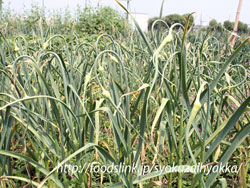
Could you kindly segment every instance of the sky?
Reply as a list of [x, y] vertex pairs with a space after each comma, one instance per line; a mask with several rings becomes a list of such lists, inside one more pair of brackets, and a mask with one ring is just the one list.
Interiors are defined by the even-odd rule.
[[[172, 13], [182, 14], [194, 12], [197, 12], [196, 25], [201, 23], [206, 24], [212, 19], [216, 19], [217, 21], [222, 23], [226, 20], [234, 21], [237, 10], [239, 0], [165, 0], [163, 15], [174, 14]], [[88, 1], [92, 6], [96, 6], [99, 1], [101, 6], [110, 6], [122, 13], [124, 12], [117, 4], [114, 0], [7, 0], [3, 0], [3, 7], [8, 7], [16, 12], [21, 13], [24, 9], [29, 9], [32, 3], [36, 5], [42, 6], [43, 1], [47, 9], [52, 10], [64, 9], [67, 7], [70, 11], [74, 12], [79, 4], [82, 8]], [[159, 16], [160, 9], [162, 0], [130, 0], [130, 12], [145, 13], [149, 15], [149, 17]], [[250, 25], [250, 0], [243, 0], [243, 2], [240, 17], [240, 21], [241, 21]], [[126, 6], [126, 0], [122, 1]]]

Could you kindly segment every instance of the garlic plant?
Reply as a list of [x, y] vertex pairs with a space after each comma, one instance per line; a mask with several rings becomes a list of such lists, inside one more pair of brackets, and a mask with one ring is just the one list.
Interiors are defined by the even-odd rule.
[[[165, 30], [152, 29], [150, 33], [144, 33], [135, 21], [137, 31], [129, 33], [125, 36], [118, 33], [114, 36], [104, 34], [97, 37], [96, 42], [88, 43], [81, 36], [74, 32], [70, 36], [50, 35], [51, 25], [47, 28], [40, 24], [40, 30], [48, 30], [48, 36], [42, 35], [39, 30], [33, 38], [24, 35], [16, 40], [11, 36], [1, 33], [0, 38], [0, 75], [1, 81], [0, 98], [0, 178], [2, 187], [18, 187], [31, 185], [37, 187], [130, 187], [209, 187], [213, 186], [228, 187], [233, 186], [233, 176], [243, 188], [249, 185], [249, 171], [250, 95], [249, 68], [244, 64], [249, 58], [249, 38], [243, 39], [235, 50], [226, 49], [225, 54], [220, 55], [225, 43], [223, 32], [216, 39], [216, 34], [210, 33], [188, 31], [189, 19], [184, 27], [178, 30], [175, 23], [169, 28], [164, 24]], [[197, 165], [201, 163], [205, 165], [226, 164], [244, 166], [237, 174], [213, 172], [207, 175], [203, 172], [197, 173], [193, 171], [189, 173], [161, 171], [151, 167], [172, 165]], [[141, 169], [148, 165], [154, 170], [143, 173], [139, 171], [131, 173], [123, 171], [112, 173], [95, 172], [85, 168], [74, 173], [64, 173], [59, 165], [73, 164], [83, 168], [93, 163], [105, 165], [125, 165]], [[122, 4], [117, 1], [123, 9], [129, 13]]]

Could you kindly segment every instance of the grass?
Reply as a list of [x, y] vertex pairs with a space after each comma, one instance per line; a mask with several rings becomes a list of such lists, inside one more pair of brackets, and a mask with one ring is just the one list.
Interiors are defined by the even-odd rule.
[[[0, 178], [2, 187], [21, 187], [29, 184], [35, 187], [124, 187], [232, 187], [239, 185], [243, 187], [249, 187], [249, 140], [250, 126], [249, 66], [246, 62], [249, 58], [249, 38], [238, 42], [237, 48], [232, 50], [228, 45], [224, 54], [220, 54], [224, 46], [226, 35], [216, 38], [216, 33], [188, 32], [188, 23], [180, 29], [174, 31], [174, 25], [159, 31], [153, 29], [147, 34], [143, 33], [137, 24], [138, 32], [132, 32], [124, 36], [115, 37], [105, 34], [99, 36], [95, 43], [87, 43], [75, 34], [69, 36], [55, 35], [49, 32], [50, 28], [43, 27], [30, 38], [24, 35], [10, 36], [1, 32], [0, 52], [1, 56], [0, 71], [1, 82], [0, 93]], [[107, 174], [89, 172], [85, 173], [67, 174], [58, 172], [58, 164], [75, 164], [82, 166], [86, 163], [96, 162], [107, 165], [124, 163], [132, 166], [134, 162], [139, 169], [143, 164], [158, 165], [192, 165], [201, 163], [210, 165], [218, 163], [236, 165], [244, 164], [238, 174], [228, 173], [212, 173], [207, 176], [205, 173], [169, 173], [161, 174], [157, 171], [142, 175], [129, 173]], [[154, 25], [164, 22], [156, 21]]]

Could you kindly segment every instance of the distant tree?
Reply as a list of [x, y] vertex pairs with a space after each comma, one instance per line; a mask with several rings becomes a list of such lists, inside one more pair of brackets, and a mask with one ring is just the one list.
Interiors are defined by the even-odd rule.
[[217, 30], [218, 23], [217, 22], [215, 19], [211, 19], [213, 20], [210, 20], [209, 24], [209, 28], [213, 31]]
[[[148, 21], [148, 30], [150, 31], [154, 22], [160, 18], [158, 17], [152, 17], [154, 18], [150, 18]], [[155, 30], [156, 29], [159, 27], [155, 26]], [[158, 25], [158, 24], [157, 23], [157, 25]]]
[[80, 32], [85, 33], [90, 35], [95, 34], [107, 33], [110, 34], [118, 32], [124, 32], [125, 34], [127, 26], [126, 21], [120, 13], [116, 10], [109, 7], [102, 7], [98, 10], [91, 8], [86, 7], [83, 11], [79, 13], [78, 18], [78, 20], [76, 24], [76, 29]]
[[223, 27], [221, 23], [217, 23], [216, 27], [216, 31], [221, 32], [223, 31]]
[[[178, 23], [183, 24], [181, 25], [185, 26], [188, 18], [189, 14], [185, 14], [181, 16], [182, 15], [176, 14], [170, 14], [172, 15], [168, 15], [164, 17], [163, 16], [163, 20], [168, 24], [168, 26], [174, 25], [172, 24]], [[158, 17], [154, 17], [148, 20], [148, 29], [151, 30], [152, 26], [152, 24], [157, 20], [161, 18]], [[187, 28], [189, 28], [193, 25], [194, 21], [194, 17], [192, 15], [189, 22], [189, 27]], [[158, 29], [158, 28], [160, 24], [158, 26], [158, 24], [153, 28], [157, 29]], [[177, 28], [179, 28], [178, 25]]]
[[165, 16], [164, 19], [169, 26], [170, 26], [176, 23], [179, 23], [185, 26], [186, 21], [185, 18], [184, 19], [181, 15], [177, 14], [170, 14], [172, 15]]
[[[165, 16], [164, 19], [169, 26], [170, 26], [176, 23], [180, 23], [181, 24], [185, 27], [189, 14], [185, 14], [181, 16], [182, 15], [176, 14], [170, 14], [172, 15]], [[189, 24], [188, 28], [189, 28], [193, 25], [194, 21], [194, 17], [192, 15], [189, 22]], [[181, 27], [179, 26], [177, 26], [177, 29]]]
[[247, 33], [248, 29], [248, 25], [240, 21], [238, 23], [238, 31], [241, 33]]
[[[240, 33], [247, 33], [248, 31], [248, 25], [240, 21], [238, 22], [237, 31]], [[226, 21], [225, 21], [223, 25], [224, 25], [224, 27], [228, 30], [233, 31], [235, 23], [234, 22]]]
[[233, 31], [234, 25], [234, 23], [229, 21], [225, 21], [223, 25], [227, 30], [232, 31]]
[[216, 19], [212, 19], [211, 21], [210, 19], [209, 25], [210, 27], [215, 28], [216, 27], [218, 23], [217, 23]]

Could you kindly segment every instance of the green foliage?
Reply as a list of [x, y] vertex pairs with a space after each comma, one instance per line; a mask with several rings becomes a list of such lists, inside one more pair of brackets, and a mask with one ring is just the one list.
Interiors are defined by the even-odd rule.
[[240, 21], [238, 23], [238, 31], [241, 33], [247, 33], [248, 29], [248, 25]]
[[[63, 11], [56, 11], [49, 14], [47, 19], [41, 12], [41, 8], [35, 5], [33, 5], [30, 10], [25, 10], [24, 14], [13, 14], [12, 10], [6, 9], [4, 10], [3, 14], [3, 18], [0, 22], [1, 22], [6, 26], [2, 31], [9, 35], [16, 35], [20, 34], [31, 35], [33, 34], [41, 31], [41, 27], [47, 28], [49, 32], [54, 32], [60, 34], [68, 34], [72, 31], [72, 27], [74, 23], [73, 19], [68, 8]], [[44, 29], [44, 32], [39, 34], [41, 35], [42, 34], [46, 34]]]
[[[236, 185], [249, 188], [249, 175], [250, 95], [249, 61], [250, 57], [249, 38], [244, 40], [238, 39], [238, 48], [234, 50], [228, 48], [228, 32], [206, 32], [208, 31], [187, 32], [188, 26], [184, 29], [175, 30], [175, 24], [166, 32], [161, 32], [160, 28], [143, 34], [137, 24], [138, 32], [129, 32], [125, 36], [121, 31], [111, 34], [89, 35], [73, 27], [64, 27], [66, 22], [78, 24], [76, 19], [56, 19], [50, 24], [41, 16], [34, 17], [30, 20], [39, 19], [34, 22], [27, 22], [33, 35], [10, 30], [7, 24], [6, 29], [13, 34], [5, 32], [0, 33], [0, 177], [1, 187], [72, 187], [179, 187], [208, 187], [213, 186], [232, 187]], [[154, 164], [162, 166], [193, 165], [201, 163], [212, 167], [218, 163], [242, 166], [238, 174], [227, 172], [204, 174], [158, 171], [156, 169], [143, 175], [140, 171], [136, 173], [104, 173], [84, 169], [73, 174], [68, 171], [59, 171], [59, 164], [73, 164], [81, 168], [86, 164], [92, 164], [97, 165], [135, 165], [138, 171], [146, 164], [152, 168]], [[69, 33], [61, 35], [55, 32], [59, 29], [69, 28]], [[19, 19], [9, 22], [18, 24]], [[20, 26], [13, 25], [14, 30]], [[224, 48], [225, 54], [220, 53]], [[81, 37], [85, 34], [86, 38]]]
[[[176, 23], [180, 23], [181, 25], [185, 26], [185, 25], [187, 21], [187, 17], [188, 19], [189, 14], [180, 15], [178, 14], [170, 14], [172, 15], [168, 15], [164, 17], [163, 18], [163, 19], [167, 24], [169, 27], [174, 24]], [[152, 25], [155, 20], [159, 19], [159, 17], [156, 17], [149, 19], [148, 24], [149, 31], [151, 29]], [[189, 28], [194, 24], [194, 18], [195, 17], [191, 16], [191, 20], [190, 18], [188, 29]], [[176, 29], [180, 28], [180, 26], [177, 26]], [[159, 28], [156, 25], [155, 29]]]
[[234, 25], [234, 23], [229, 21], [224, 21], [223, 25], [227, 30], [232, 31], [233, 31]]
[[224, 29], [222, 25], [220, 24], [222, 23], [218, 23], [216, 27], [216, 29], [218, 32], [222, 32]]
[[211, 21], [210, 19], [209, 25], [210, 27], [215, 28], [216, 27], [218, 23], [217, 23], [216, 19], [212, 19]]
[[[154, 22], [159, 19], [161, 18], [157, 17], [152, 17], [154, 18], [150, 18], [148, 21], [148, 30], [150, 31]], [[158, 23], [155, 27], [156, 27], [157, 30], [159, 26], [159, 25]]]
[[[223, 26], [214, 19], [212, 19], [209, 23], [209, 27], [212, 31], [216, 31], [220, 32], [224, 30], [222, 29], [225, 29], [229, 31], [233, 31], [234, 27], [234, 22], [226, 21], [224, 21]], [[243, 35], [248, 33], [248, 25], [240, 21], [238, 23], [238, 34]]]
[[178, 14], [170, 14], [172, 15], [165, 16], [164, 19], [167, 23], [167, 24], [171, 26], [172, 25], [176, 23], [181, 23], [179, 24], [185, 25], [186, 20], [185, 19], [185, 18]]
[[223, 31], [223, 26], [220, 24], [222, 23], [218, 23], [215, 19], [212, 19], [209, 23], [209, 27], [212, 31], [216, 31], [221, 32]]
[[[188, 29], [194, 24], [194, 19], [193, 14], [190, 18], [189, 22]], [[181, 16], [184, 18], [185, 22], [183, 25], [184, 27], [186, 23], [188, 18], [189, 14], [185, 14]]]
[[128, 25], [123, 17], [115, 10], [109, 7], [103, 7], [98, 10], [99, 9], [89, 8], [85, 8], [78, 16], [78, 21], [76, 25], [76, 28], [78, 32], [84, 33], [90, 35], [97, 34], [106, 33], [110, 34], [115, 33], [118, 31], [121, 32], [125, 32]]
[[[238, 31], [240, 34], [247, 33], [248, 31], [248, 25], [240, 21], [238, 23]], [[224, 22], [224, 26], [227, 30], [232, 31], [233, 31], [234, 27], [234, 22], [226, 21]]]
[[11, 10], [4, 10], [3, 14], [3, 18], [4, 19], [0, 20], [1, 25], [8, 25], [6, 33], [12, 35], [20, 33], [30, 35], [38, 32], [41, 25], [41, 23], [44, 28], [48, 28], [48, 31], [44, 30], [42, 34], [46, 34], [46, 32], [51, 32], [59, 34], [69, 34], [73, 31], [76, 31], [84, 36], [95, 35], [102, 34], [100, 33], [116, 34], [117, 32], [121, 33], [126, 34], [130, 27], [125, 18], [117, 11], [109, 7], [102, 7], [99, 9], [89, 7], [84, 9], [78, 8], [76, 15], [77, 19], [75, 20], [68, 9], [57, 11], [51, 12], [46, 18], [41, 12], [41, 8], [33, 4], [31, 10], [26, 10], [24, 14], [13, 14]]

